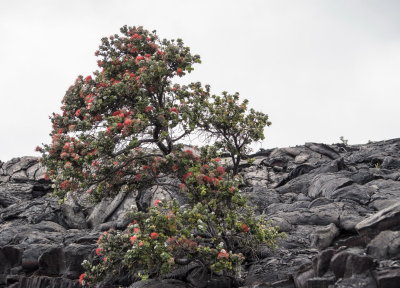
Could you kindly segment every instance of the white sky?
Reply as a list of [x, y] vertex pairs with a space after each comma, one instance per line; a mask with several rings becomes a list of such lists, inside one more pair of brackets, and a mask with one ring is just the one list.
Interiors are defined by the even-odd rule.
[[17, 156], [35, 155], [34, 149], [36, 145], [50, 142], [50, 123], [48, 116], [53, 112], [58, 112], [63, 95], [78, 74], [87, 75], [97, 69], [95, 53], [102, 37], [117, 33], [122, 25], [143, 26], [150, 31], [156, 29], [161, 38], [182, 38], [195, 54], [200, 54], [203, 61], [187, 79], [211, 85], [214, 93], [239, 91], [243, 98], [248, 98], [252, 107], [268, 114], [273, 124], [265, 130], [266, 139], [262, 144], [263, 148], [293, 146], [311, 142], [337, 143], [342, 135], [353, 144], [399, 137], [400, 53], [400, 1], [380, 0], [326, 0], [312, 1], [288, 0], [198, 1], [184, 0], [180, 1], [154, 0], [150, 1], [122, 0], [47, 0], [0, 0], [0, 160], [5, 161]]

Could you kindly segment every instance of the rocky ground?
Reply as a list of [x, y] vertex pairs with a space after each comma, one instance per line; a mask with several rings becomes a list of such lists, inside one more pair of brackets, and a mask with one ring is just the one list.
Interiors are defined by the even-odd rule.
[[[276, 250], [265, 249], [260, 251], [258, 260], [243, 266], [242, 282], [234, 283], [228, 279], [200, 279], [188, 268], [175, 279], [143, 281], [131, 284], [122, 279], [118, 285], [122, 287], [196, 287], [276, 287], [287, 288], [400, 287], [400, 138], [386, 141], [350, 146], [341, 144], [331, 145], [307, 143], [303, 146], [260, 151], [241, 165], [241, 172], [246, 184], [242, 190], [256, 208], [261, 217], [265, 217], [287, 234]], [[0, 162], [0, 287], [38, 288], [42, 287], [67, 288], [80, 287], [77, 280], [82, 271], [81, 263], [84, 259], [94, 257], [95, 243], [101, 232], [111, 228], [122, 229], [127, 225], [124, 216], [125, 212], [135, 207], [149, 205], [155, 199], [164, 199], [180, 197], [176, 191], [155, 187], [139, 192], [123, 192], [113, 199], [105, 199], [95, 206], [88, 201], [87, 195], [77, 193], [69, 195], [63, 205], [47, 194], [51, 191], [50, 183], [44, 180], [44, 171], [35, 157], [20, 157], [4, 163]], [[105, 283], [102, 287], [118, 287]]]

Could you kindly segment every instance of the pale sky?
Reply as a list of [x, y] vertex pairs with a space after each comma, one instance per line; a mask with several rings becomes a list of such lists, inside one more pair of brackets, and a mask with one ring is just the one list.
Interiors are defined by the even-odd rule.
[[38, 155], [33, 149], [40, 143], [49, 143], [51, 126], [48, 117], [52, 112], [58, 112], [65, 92], [79, 74], [88, 75], [97, 69], [95, 53], [102, 37], [117, 33], [122, 25], [143, 26], [149, 30], [156, 30], [161, 38], [182, 38], [194, 54], [201, 54], [203, 64], [195, 66], [195, 71], [185, 81], [200, 81], [204, 84], [210, 84], [214, 94], [224, 91], [240, 93], [242, 97], [250, 100], [250, 106], [269, 115], [273, 125], [265, 129], [266, 140], [256, 147], [268, 148], [301, 145], [307, 142], [337, 143], [342, 135], [351, 145], [399, 137], [400, 53], [400, 1], [390, 0], [274, 0], [213, 1], [167, 0], [138, 1], [134, 0], [47, 0], [0, 0], [0, 160], [5, 161], [17, 156]]

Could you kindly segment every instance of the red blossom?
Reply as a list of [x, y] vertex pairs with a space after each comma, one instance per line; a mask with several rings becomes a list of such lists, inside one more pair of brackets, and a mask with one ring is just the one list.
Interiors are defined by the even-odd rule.
[[96, 121], [101, 121], [103, 119], [102, 115], [96, 115], [93, 119]]
[[179, 185], [179, 189], [182, 190], [186, 189], [186, 185], [183, 183], [182, 183]]
[[102, 256], [103, 250], [102, 248], [101, 248], [97, 248], [95, 251], [96, 255], [100, 256], [101, 254]]
[[131, 236], [129, 240], [130, 240], [131, 244], [135, 244], [133, 243], [137, 240], [137, 236], [136, 235], [132, 235], [134, 236]]
[[42, 150], [43, 149], [39, 146], [36, 146], [35, 151], [37, 152], [41, 152]]
[[157, 239], [159, 236], [159, 234], [155, 232], [151, 232], [153, 233], [150, 233], [150, 238], [153, 239]]
[[191, 177], [193, 174], [192, 172], [187, 172], [189, 173], [184, 174], [182, 178], [183, 181], [185, 182], [187, 178]]
[[61, 185], [59, 185], [61, 189], [67, 189], [69, 188], [71, 184], [70, 181], [66, 180], [64, 180], [64, 181], [59, 184]]
[[159, 204], [160, 202], [161, 204], [161, 200], [158, 199], [154, 201], [154, 206], [158, 206]]
[[108, 87], [108, 84], [104, 82], [100, 82], [99, 84], [97, 84], [98, 89], [100, 87]]
[[79, 284], [82, 285], [83, 285], [84, 281], [85, 276], [86, 278], [86, 273], [84, 273], [80, 275], [79, 278]]
[[92, 77], [90, 75], [86, 77], [85, 76], [84, 80], [86, 83], [90, 83], [92, 81]]
[[138, 244], [139, 247], [143, 246], [144, 244], [143, 240], [142, 242], [141, 240]]
[[177, 68], [176, 72], [178, 76], [182, 76], [183, 75], [183, 71], [182, 68]]
[[153, 107], [151, 106], [146, 106], [144, 109], [145, 112], [148, 113], [146, 112], [151, 112], [153, 109]]
[[236, 188], [232, 186], [232, 187], [229, 188], [229, 192], [233, 193], [236, 189]]
[[132, 35], [131, 38], [134, 39], [141, 39], [142, 37], [142, 36], [136, 33]]
[[130, 126], [132, 124], [132, 120], [128, 118], [126, 120], [125, 118], [124, 125], [126, 126]]
[[225, 251], [227, 250], [222, 249], [218, 254], [217, 258], [220, 259], [224, 259], [222, 258], [228, 259], [229, 257], [229, 253]]
[[173, 107], [169, 109], [171, 113], [172, 112], [178, 114], [179, 114], [179, 112], [178, 108], [174, 107]]
[[134, 227], [133, 232], [136, 233], [140, 233], [141, 232], [140, 228], [136, 227]]
[[77, 109], [75, 113], [76, 116], [79, 117], [81, 113], [81, 110], [79, 109]]
[[158, 50], [157, 49], [157, 54], [159, 55], [163, 55], [166, 53], [164, 51]]
[[123, 128], [124, 124], [122, 123], [118, 123], [117, 125], [117, 129], [120, 130]]
[[250, 227], [246, 224], [243, 223], [241, 226], [242, 231], [247, 233], [248, 232], [250, 231]]
[[216, 172], [221, 175], [224, 175], [225, 173], [225, 168], [221, 166], [220, 166], [216, 168]]
[[142, 56], [137, 56], [136, 59], [136, 61], [140, 61], [146, 59]]

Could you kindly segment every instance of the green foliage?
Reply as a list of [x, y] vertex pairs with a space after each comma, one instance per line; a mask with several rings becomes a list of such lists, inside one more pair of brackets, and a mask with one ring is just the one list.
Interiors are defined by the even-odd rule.
[[228, 151], [231, 156], [233, 164], [233, 171], [235, 175], [238, 171], [238, 167], [241, 159], [247, 154], [250, 144], [254, 141], [264, 140], [264, 127], [272, 124], [268, 120], [268, 115], [258, 112], [253, 109], [248, 110], [248, 99], [240, 103], [238, 93], [231, 95], [224, 91], [221, 96], [212, 95], [211, 101], [207, 102], [207, 117], [204, 118], [203, 126], [205, 130], [211, 134], [216, 140], [215, 145], [224, 151]]

